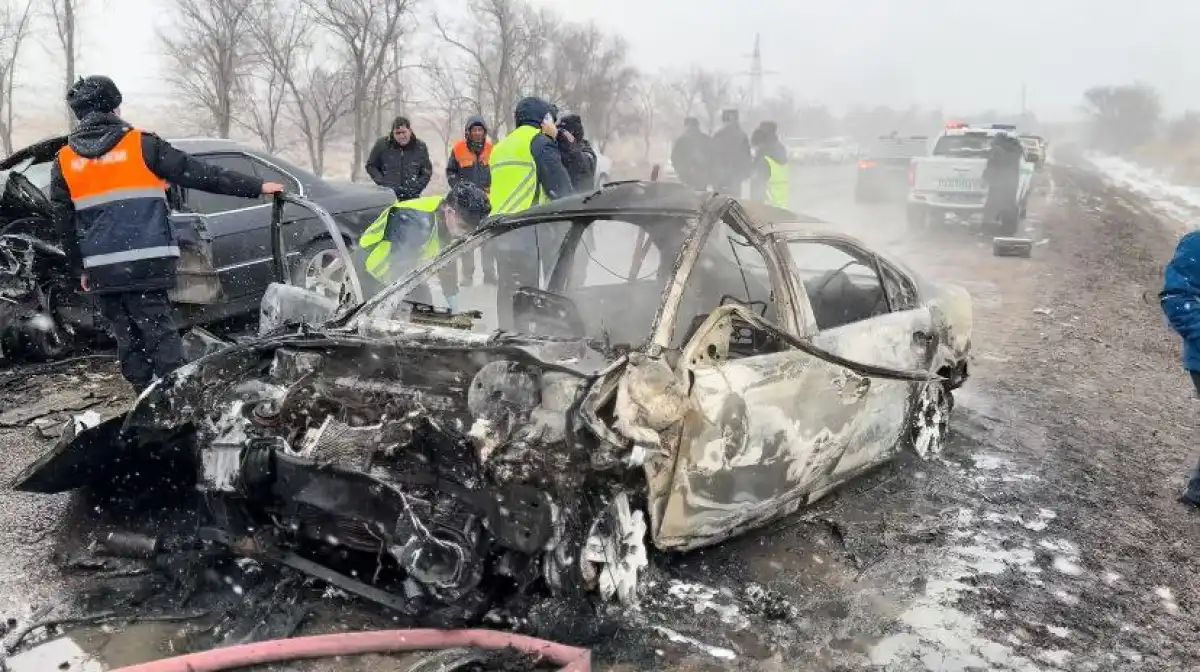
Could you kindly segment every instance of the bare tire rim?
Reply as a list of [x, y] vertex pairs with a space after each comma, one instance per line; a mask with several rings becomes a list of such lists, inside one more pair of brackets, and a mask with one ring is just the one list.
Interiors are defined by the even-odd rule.
[[931, 382], [924, 385], [917, 401], [913, 423], [913, 448], [920, 457], [929, 458], [941, 453], [948, 435], [951, 406], [950, 394], [941, 382]]
[[312, 256], [304, 268], [303, 286], [306, 290], [311, 291], [331, 299], [337, 300], [340, 296], [346, 279], [346, 268], [336, 249], [318, 251]]

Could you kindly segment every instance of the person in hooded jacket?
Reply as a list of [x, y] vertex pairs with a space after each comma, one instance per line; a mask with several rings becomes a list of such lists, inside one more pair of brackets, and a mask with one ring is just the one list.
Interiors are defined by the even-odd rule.
[[[448, 185], [452, 188], [461, 180], [477, 186], [486, 193], [490, 191], [491, 183], [490, 156], [493, 146], [487, 136], [488, 130], [484, 119], [480, 116], [472, 116], [467, 122], [464, 132], [464, 137], [454, 144], [447, 160], [446, 175]], [[480, 250], [483, 270], [483, 283], [491, 285], [496, 285], [496, 261], [489, 245]], [[461, 286], [471, 286], [474, 280], [475, 270], [475, 255], [468, 255], [462, 258], [461, 271]]]
[[751, 135], [751, 143], [754, 153], [749, 185], [750, 199], [782, 208], [789, 208], [790, 181], [787, 150], [779, 139], [775, 122], [763, 121]]
[[741, 197], [743, 182], [749, 177], [752, 163], [752, 153], [749, 139], [741, 127], [737, 110], [729, 109], [722, 112], [723, 127], [713, 135], [711, 144], [712, 150], [713, 185], [715, 190], [736, 197]]
[[[1193, 231], [1184, 235], [1177, 244], [1173, 257], [1164, 270], [1164, 281], [1162, 290], [1159, 295], [1161, 307], [1168, 322], [1182, 339], [1182, 362], [1189, 375], [1198, 396], [1200, 396], [1200, 231]], [[1189, 475], [1185, 491], [1178, 501], [1194, 507], [1200, 507], [1200, 462]]]
[[556, 139], [564, 166], [569, 176], [574, 192], [578, 193], [595, 189], [597, 160], [596, 153], [585, 136], [581, 117], [574, 113], [563, 117], [557, 122], [558, 132]]
[[1020, 166], [1024, 151], [1018, 139], [1007, 133], [999, 133], [993, 138], [982, 177], [987, 186], [987, 193], [982, 217], [986, 225], [999, 225], [1002, 234], [1013, 235], [1019, 222], [1019, 204], [1017, 203], [1020, 183]]
[[378, 139], [369, 153], [365, 167], [368, 174], [377, 185], [392, 189], [398, 200], [405, 200], [419, 197], [430, 182], [432, 175], [432, 166], [426, 144], [416, 137], [407, 118], [399, 115], [393, 122], [391, 134]]
[[117, 345], [122, 374], [139, 392], [185, 362], [182, 341], [177, 330], [168, 292], [175, 287], [179, 249], [177, 235], [170, 221], [166, 190], [170, 182], [187, 189], [251, 199], [284, 191], [282, 185], [207, 164], [176, 149], [156, 135], [131, 126], [120, 117], [121, 94], [114, 81], [104, 75], [81, 78], [67, 93], [66, 101], [79, 122], [52, 164], [49, 190], [53, 222], [61, 235], [70, 267], [79, 274], [81, 289], [96, 297], [100, 314], [111, 326]]
[[706, 190], [711, 183], [710, 175], [712, 156], [712, 138], [701, 130], [699, 120], [693, 116], [684, 119], [685, 131], [673, 144], [671, 156], [671, 164], [681, 182], [697, 190]]
[[[528, 96], [517, 103], [514, 112], [514, 129], [492, 148], [492, 165], [491, 216], [509, 215], [525, 210], [535, 205], [568, 196], [573, 193], [570, 177], [564, 165], [555, 139], [558, 135], [556, 108], [546, 100]], [[498, 237], [495, 243], [498, 270], [497, 319], [501, 329], [513, 328], [512, 297], [516, 290], [525, 286], [540, 288], [540, 276], [549, 277], [565, 232], [563, 225], [548, 224], [527, 227]]]

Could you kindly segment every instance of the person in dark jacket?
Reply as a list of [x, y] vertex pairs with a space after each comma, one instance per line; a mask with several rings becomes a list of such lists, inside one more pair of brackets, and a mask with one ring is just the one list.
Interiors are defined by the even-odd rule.
[[169, 183], [206, 192], [250, 198], [281, 192], [284, 186], [206, 164], [178, 150], [154, 134], [136, 129], [120, 118], [121, 92], [109, 77], [95, 76], [80, 79], [67, 93], [67, 102], [79, 121], [51, 167], [50, 194], [53, 221], [65, 245], [68, 262], [79, 275], [81, 289], [96, 296], [101, 316], [110, 324], [117, 343], [122, 374], [139, 392], [184, 363], [183, 346], [173, 318], [168, 291], [175, 287], [179, 249], [176, 234], [170, 221], [166, 191]]
[[[446, 173], [448, 185], [452, 188], [460, 181], [465, 181], [478, 187], [486, 193], [490, 191], [491, 182], [490, 159], [492, 144], [487, 135], [488, 130], [484, 119], [479, 116], [472, 116], [467, 122], [464, 132], [464, 137], [455, 143], [447, 160]], [[488, 245], [481, 249], [484, 284], [496, 285], [495, 257]], [[462, 259], [461, 278], [461, 286], [472, 286], [475, 272], [475, 255], [467, 255]]]
[[597, 160], [596, 154], [585, 135], [581, 117], [576, 114], [562, 116], [557, 125], [558, 131], [556, 140], [564, 166], [568, 174], [575, 193], [589, 191], [595, 188]]
[[[772, 179], [773, 171], [770, 161], [781, 166], [786, 166], [788, 162], [788, 152], [778, 137], [777, 126], [773, 121], [764, 121], [753, 132], [750, 140], [753, 150], [752, 164], [749, 182], [749, 197], [753, 200], [781, 207], [787, 207], [786, 181], [783, 186], [784, 194], [772, 194]], [[777, 180], [781, 177], [776, 175]]]
[[[1198, 396], [1200, 396], [1200, 231], [1193, 231], [1184, 235], [1177, 244], [1173, 257], [1164, 270], [1164, 282], [1160, 297], [1160, 305], [1169, 324], [1182, 340], [1182, 362], [1189, 375]], [[1194, 507], [1200, 507], [1200, 463], [1190, 473], [1185, 490], [1179, 501]]]
[[[493, 182], [491, 198], [493, 216], [518, 212], [545, 201], [561, 199], [574, 193], [555, 138], [558, 134], [557, 108], [542, 98], [528, 97], [519, 101], [514, 110], [514, 130], [493, 148]], [[565, 231], [564, 224], [543, 224], [524, 228], [498, 237], [495, 243], [498, 266], [497, 319], [501, 329], [511, 329], [513, 325], [512, 296], [521, 286], [544, 287], [539, 278], [549, 278]], [[532, 171], [526, 164], [530, 156], [533, 161]]]
[[407, 118], [400, 116], [395, 119], [392, 126], [392, 133], [377, 140], [366, 161], [366, 170], [376, 184], [393, 190], [398, 200], [406, 200], [419, 197], [430, 182], [432, 175], [432, 166], [426, 144], [416, 137]]
[[1000, 232], [1006, 235], [1016, 234], [1019, 221], [1019, 208], [1018, 200], [1020, 176], [1020, 165], [1024, 151], [1018, 139], [1006, 133], [999, 133], [993, 138], [982, 177], [987, 186], [987, 193], [982, 217], [985, 225], [999, 225]]
[[737, 110], [729, 109], [722, 112], [723, 126], [712, 136], [712, 148], [713, 186], [717, 191], [737, 197], [742, 196], [742, 184], [750, 175], [752, 160], [751, 149], [749, 139], [740, 126]]
[[712, 157], [712, 138], [701, 130], [699, 120], [694, 117], [689, 117], [684, 120], [685, 128], [684, 133], [676, 140], [672, 148], [671, 164], [681, 182], [697, 190], [706, 190], [711, 184], [710, 176]]
[[[596, 188], [596, 180], [597, 158], [595, 152], [586, 137], [581, 118], [577, 113], [563, 116], [559, 121], [557, 141], [564, 165], [570, 177], [573, 189], [576, 193], [589, 192]], [[585, 282], [588, 263], [580, 256], [576, 256], [572, 273], [575, 286], [581, 286]], [[590, 227], [583, 232], [583, 244], [589, 250], [595, 250], [594, 230]]]

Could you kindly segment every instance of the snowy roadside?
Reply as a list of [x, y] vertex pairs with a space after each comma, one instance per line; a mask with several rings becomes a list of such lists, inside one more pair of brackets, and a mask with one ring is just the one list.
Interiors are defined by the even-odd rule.
[[1110, 185], [1126, 189], [1146, 199], [1148, 206], [1159, 214], [1166, 216], [1185, 229], [1195, 228], [1200, 222], [1200, 188], [1174, 184], [1163, 172], [1142, 166], [1123, 158], [1107, 155], [1088, 153], [1085, 158]]

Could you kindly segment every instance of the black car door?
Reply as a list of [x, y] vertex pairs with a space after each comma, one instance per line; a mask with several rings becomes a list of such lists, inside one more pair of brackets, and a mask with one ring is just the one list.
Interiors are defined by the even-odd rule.
[[[298, 254], [309, 237], [304, 227], [292, 224], [311, 219], [311, 213], [290, 203], [285, 206], [283, 219], [284, 225], [283, 229], [284, 235], [285, 253], [292, 257], [288, 263], [294, 263], [294, 257]], [[296, 177], [270, 164], [261, 157], [251, 154], [251, 160], [257, 175], [265, 182], [281, 183], [287, 193], [295, 195], [305, 195], [300, 183]], [[256, 234], [255, 242], [264, 247], [267, 257], [272, 254], [268, 219], [266, 226], [260, 234]], [[264, 287], [275, 279], [269, 272], [263, 272], [262, 283]], [[262, 270], [270, 271], [269, 267]], [[268, 197], [267, 202], [272, 202]]]
[[[184, 197], [190, 209], [205, 215], [213, 239], [212, 248], [215, 264], [228, 297], [232, 301], [253, 298], [264, 288], [270, 273], [271, 256], [269, 242], [270, 203], [263, 198], [251, 199], [213, 194], [189, 189]], [[239, 153], [196, 154], [198, 159], [221, 168], [253, 176], [256, 172], [254, 165], [246, 154]]]

